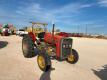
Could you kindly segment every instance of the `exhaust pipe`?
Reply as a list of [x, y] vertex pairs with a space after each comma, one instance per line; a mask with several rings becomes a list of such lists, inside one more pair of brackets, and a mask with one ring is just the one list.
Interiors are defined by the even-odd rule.
[[52, 30], [52, 41], [54, 44], [54, 36], [55, 24], [56, 23], [52, 22], [53, 27]]

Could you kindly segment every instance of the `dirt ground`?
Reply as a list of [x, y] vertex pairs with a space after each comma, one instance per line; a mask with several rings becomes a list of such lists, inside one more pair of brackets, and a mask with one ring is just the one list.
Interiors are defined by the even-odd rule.
[[107, 80], [107, 40], [100, 39], [96, 39], [80, 38], [73, 38], [73, 48], [78, 51], [79, 55], [79, 59], [78, 63], [74, 65], [70, 64], [65, 61], [63, 62], [59, 62], [55, 60], [52, 60], [52, 66], [56, 69], [48, 72], [43, 73], [39, 68], [37, 64], [37, 62], [36, 57], [32, 58], [24, 58], [22, 53], [22, 49], [21, 40], [22, 38], [18, 36], [10, 36], [4, 37], [0, 36], [0, 80]]

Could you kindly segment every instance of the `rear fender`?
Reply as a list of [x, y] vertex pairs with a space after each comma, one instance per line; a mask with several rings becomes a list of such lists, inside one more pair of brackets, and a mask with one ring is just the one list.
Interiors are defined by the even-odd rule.
[[40, 42], [36, 36], [33, 32], [29, 32], [28, 35], [29, 35], [35, 44], [35, 41], [37, 45], [38, 44], [39, 46]]
[[35, 36], [33, 32], [29, 32], [28, 34], [32, 39], [34, 43], [36, 40], [36, 34]]

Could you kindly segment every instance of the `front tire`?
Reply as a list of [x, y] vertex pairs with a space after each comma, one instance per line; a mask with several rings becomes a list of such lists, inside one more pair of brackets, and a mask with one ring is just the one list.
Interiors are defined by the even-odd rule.
[[51, 68], [51, 61], [49, 56], [45, 53], [40, 53], [39, 55], [38, 53], [37, 62], [39, 67], [42, 71], [46, 72], [50, 70]]
[[66, 61], [72, 64], [74, 64], [78, 62], [79, 56], [76, 50], [72, 49], [72, 53], [69, 55], [68, 56], [66, 60], [68, 60]]

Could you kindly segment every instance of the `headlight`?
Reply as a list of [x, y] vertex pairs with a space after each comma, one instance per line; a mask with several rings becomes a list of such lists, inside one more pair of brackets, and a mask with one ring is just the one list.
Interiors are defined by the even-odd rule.
[[72, 47], [72, 45], [69, 45], [69, 47]]
[[63, 45], [63, 49], [64, 48], [67, 46]]

